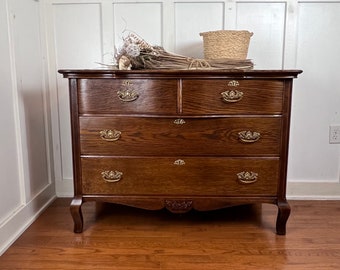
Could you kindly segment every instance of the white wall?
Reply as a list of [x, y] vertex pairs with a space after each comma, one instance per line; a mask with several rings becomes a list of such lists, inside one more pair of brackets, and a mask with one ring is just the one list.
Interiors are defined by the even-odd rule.
[[[340, 124], [340, 78], [337, 72], [340, 56], [338, 52], [340, 44], [340, 2], [299, 2], [299, 8], [297, 53], [296, 64], [306, 71], [296, 85], [298, 89], [295, 93], [292, 136], [291, 151], [292, 160], [290, 170], [291, 187], [296, 187], [296, 195], [302, 194], [301, 188], [305, 186], [307, 191], [313, 188], [312, 192], [317, 196], [330, 198], [339, 197], [340, 191], [339, 183], [340, 165], [340, 145], [329, 144], [328, 129], [331, 124]], [[297, 180], [310, 183], [298, 186]]]
[[0, 255], [55, 197], [55, 184], [53, 179], [50, 161], [52, 156], [49, 150], [50, 146], [48, 128], [49, 116], [47, 99], [47, 86], [45, 82], [45, 75], [46, 65], [43, 60], [45, 52], [42, 41], [40, 6], [39, 2], [35, 1], [7, 0], [9, 1], [0, 1], [0, 104], [1, 111], [0, 116], [1, 131], [0, 136], [0, 173], [1, 177], [0, 186]]
[[305, 1], [289, 0], [285, 1], [247, 0], [236, 1], [196, 0], [175, 1], [155, 0], [136, 1], [78, 0], [48, 0], [46, 4], [46, 13], [50, 19], [47, 23], [50, 49], [51, 77], [56, 76], [54, 87], [54, 133], [61, 135], [54, 140], [57, 195], [62, 196], [72, 196], [72, 176], [67, 87], [67, 81], [57, 74], [57, 69], [66, 68], [97, 68], [96, 62], [110, 63], [115, 44], [118, 48], [124, 30], [134, 31], [151, 43], [164, 46], [168, 51], [199, 58], [203, 58], [203, 46], [199, 32], [221, 29], [247, 29], [254, 33], [250, 44], [248, 57], [254, 60], [256, 69], [275, 69], [290, 68], [303, 69], [303, 74], [294, 82], [294, 92], [288, 177], [288, 198], [340, 198], [340, 144], [328, 144], [329, 124], [340, 124], [340, 102], [339, 79], [337, 65], [340, 61], [340, 56], [337, 52], [340, 44], [340, 1], [318, 0]]
[[340, 42], [340, 2], [306, 1], [298, 2], [299, 14], [297, 21], [297, 47], [296, 65], [305, 71], [296, 82], [294, 95], [290, 152], [289, 181], [289, 193], [295, 196], [311, 196], [319, 198], [340, 198], [340, 144], [329, 144], [329, 125], [334, 124], [340, 125], [340, 77], [337, 71], [340, 58], [339, 52]]

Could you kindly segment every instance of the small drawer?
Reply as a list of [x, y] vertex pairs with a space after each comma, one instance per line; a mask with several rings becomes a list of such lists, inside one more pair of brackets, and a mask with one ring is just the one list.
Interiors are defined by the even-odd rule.
[[103, 158], [85, 157], [81, 159], [82, 169], [82, 194], [115, 195], [167, 195], [194, 196], [198, 195], [211, 196], [275, 196], [277, 193], [277, 189], [279, 178], [279, 158], [273, 158], [269, 159], [221, 158], [166, 157], [158, 158]]
[[152, 80], [132, 79], [128, 80], [116, 79], [80, 79], [78, 87], [79, 113], [82, 114], [96, 114], [117, 113], [121, 114], [132, 113], [146, 114], [150, 113], [165, 114], [175, 114], [177, 111], [177, 80]]
[[182, 112], [187, 115], [206, 114], [265, 114], [281, 114], [283, 106], [283, 93], [284, 85], [283, 81], [277, 80], [233, 80], [215, 79], [213, 80], [183, 80], [182, 86], [183, 104]]
[[196, 155], [213, 156], [278, 156], [280, 153], [281, 125], [282, 117], [225, 117], [203, 118], [171, 118], [135, 117], [121, 116], [119, 117], [80, 117], [80, 132], [81, 154], [86, 155], [102, 155], [129, 156], [146, 155], [150, 156], [175, 155], [198, 156]]

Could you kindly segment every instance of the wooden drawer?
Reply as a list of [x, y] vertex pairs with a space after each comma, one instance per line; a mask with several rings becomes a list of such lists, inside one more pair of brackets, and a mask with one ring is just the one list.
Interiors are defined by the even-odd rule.
[[[221, 79], [207, 80], [183, 80], [182, 87], [183, 113], [188, 115], [203, 114], [281, 114], [283, 106], [283, 93], [284, 85], [283, 81], [277, 80], [225, 80]], [[224, 98], [222, 95], [224, 92]]]
[[160, 80], [156, 79], [152, 80], [133, 79], [129, 80], [115, 79], [80, 79], [78, 89], [79, 114], [94, 114], [117, 113], [121, 114], [132, 113], [141, 113], [176, 114], [177, 110], [177, 80]]
[[[82, 158], [82, 188], [84, 194], [138, 195], [189, 195], [222, 196], [229, 195], [242, 196], [261, 195], [272, 196], [277, 193], [277, 185], [279, 177], [279, 162], [278, 158], [272, 159], [251, 159], [211, 158], [185, 158], [181, 159], [168, 157], [160, 158]], [[239, 180], [238, 174], [243, 172], [256, 173], [258, 177], [254, 178]], [[110, 171], [123, 173], [117, 179], [114, 174], [110, 175]]]
[[[132, 117], [124, 116], [119, 117], [80, 117], [80, 132], [81, 154], [86, 155], [108, 155], [123, 156], [178, 155], [194, 156], [201, 155], [205, 156], [209, 155], [214, 156], [258, 156], [262, 155], [273, 156], [279, 155], [280, 151], [281, 127], [281, 117], [236, 117], [232, 118], [228, 117], [214, 118], [184, 118], [182, 119], [174, 118]], [[248, 132], [247, 137], [241, 137], [240, 132]]]

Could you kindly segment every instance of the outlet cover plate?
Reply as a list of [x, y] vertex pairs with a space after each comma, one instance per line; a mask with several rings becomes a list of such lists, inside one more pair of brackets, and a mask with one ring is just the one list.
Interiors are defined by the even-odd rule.
[[340, 125], [330, 125], [329, 132], [329, 143], [334, 144], [340, 144]]

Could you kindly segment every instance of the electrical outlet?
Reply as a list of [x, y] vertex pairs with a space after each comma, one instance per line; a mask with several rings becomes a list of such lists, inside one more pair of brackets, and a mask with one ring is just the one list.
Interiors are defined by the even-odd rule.
[[340, 125], [331, 125], [329, 129], [329, 143], [334, 144], [340, 144]]

